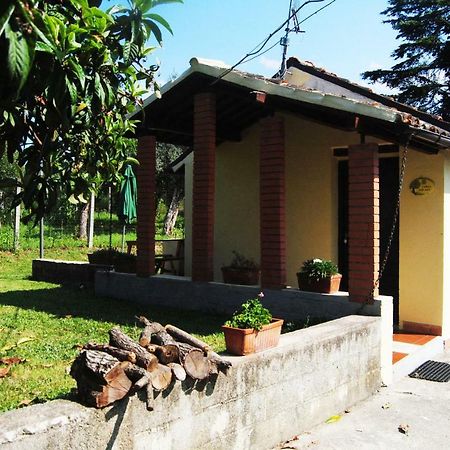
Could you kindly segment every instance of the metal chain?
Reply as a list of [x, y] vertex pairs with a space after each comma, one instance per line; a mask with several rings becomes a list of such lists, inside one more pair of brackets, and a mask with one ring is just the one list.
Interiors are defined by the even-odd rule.
[[398, 221], [400, 207], [401, 195], [403, 187], [404, 182], [404, 178], [406, 167], [409, 144], [412, 136], [411, 134], [408, 138], [403, 151], [401, 167], [399, 179], [399, 183], [396, 206], [395, 208], [394, 217], [388, 241], [385, 252], [384, 257], [379, 269], [377, 278], [373, 285], [366, 302], [363, 306], [372, 302], [374, 295], [374, 293], [378, 286], [383, 275], [388, 261], [393, 240]]

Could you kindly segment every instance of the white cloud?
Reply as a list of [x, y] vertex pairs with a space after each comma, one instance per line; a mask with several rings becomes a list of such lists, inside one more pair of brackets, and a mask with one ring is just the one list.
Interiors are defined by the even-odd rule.
[[259, 61], [260, 64], [269, 69], [277, 70], [280, 66], [280, 61], [276, 59], [268, 58], [264, 56], [263, 55]]

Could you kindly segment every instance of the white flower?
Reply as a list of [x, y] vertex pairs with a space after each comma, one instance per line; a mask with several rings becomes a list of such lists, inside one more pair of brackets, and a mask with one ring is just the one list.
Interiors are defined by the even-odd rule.
[[258, 297], [263, 298], [264, 297], [264, 293], [262, 292], [261, 291], [258, 295]]
[[318, 258], [314, 258], [316, 259], [313, 259], [313, 263], [321, 263], [322, 261], [322, 260]]

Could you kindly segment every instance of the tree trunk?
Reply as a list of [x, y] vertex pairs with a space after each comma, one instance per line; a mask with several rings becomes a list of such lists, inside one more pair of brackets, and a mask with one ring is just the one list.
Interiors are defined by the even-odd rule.
[[80, 215], [79, 229], [78, 238], [86, 240], [88, 235], [88, 230], [89, 208], [89, 203], [82, 203], [81, 202], [79, 211]]
[[181, 195], [182, 191], [176, 186], [173, 192], [171, 201], [166, 214], [164, 221], [164, 233], [167, 235], [171, 235], [173, 232], [175, 226], [179, 211], [179, 207], [181, 199]]
[[106, 353], [93, 350], [84, 350], [78, 356], [72, 365], [70, 373], [72, 377], [76, 380], [78, 392], [81, 399], [87, 405], [102, 408], [126, 396], [130, 389], [132, 384], [130, 380], [124, 372], [124, 368], [131, 363], [127, 362], [121, 362], [116, 358]]
[[166, 389], [170, 384], [172, 380], [172, 370], [168, 367], [159, 363], [155, 370], [150, 373], [151, 383], [154, 389], [158, 391], [162, 391]]
[[82, 347], [83, 349], [90, 350], [95, 350], [104, 352], [116, 358], [120, 361], [128, 361], [132, 363], [136, 363], [136, 356], [133, 352], [115, 347], [110, 345], [104, 344], [88, 343]]
[[211, 369], [209, 360], [204, 355], [203, 351], [199, 349], [188, 344], [183, 343], [179, 343], [180, 355], [180, 360], [181, 364], [185, 370], [187, 375], [194, 379], [201, 380], [205, 379], [210, 375]]
[[110, 345], [132, 352], [136, 355], [136, 364], [145, 369], [151, 371], [155, 369], [158, 363], [157, 357], [135, 342], [118, 328], [114, 328], [109, 331], [110, 341]]

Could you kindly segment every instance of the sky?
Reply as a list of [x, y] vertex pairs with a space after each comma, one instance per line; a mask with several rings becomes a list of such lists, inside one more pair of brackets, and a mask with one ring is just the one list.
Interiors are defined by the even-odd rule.
[[[193, 56], [222, 61], [232, 66], [278, 27], [288, 16], [289, 0], [185, 0], [183, 4], [175, 3], [156, 7], [153, 11], [164, 17], [171, 24], [173, 35], [164, 31], [163, 47], [154, 51], [153, 57], [160, 65], [159, 81], [162, 85], [173, 76], [182, 74], [189, 66], [189, 61]], [[391, 67], [394, 63], [390, 55], [397, 45], [396, 36], [390, 25], [382, 23], [384, 17], [379, 14], [388, 6], [388, 0], [336, 0], [331, 5], [306, 21], [301, 26], [303, 33], [297, 34], [291, 33], [288, 56], [295, 56], [304, 61], [309, 61], [340, 76], [365, 85], [360, 76], [362, 71]], [[278, 44], [272, 50], [248, 63], [241, 65], [238, 69], [271, 77], [280, 67], [282, 49]], [[331, 0], [305, 5], [298, 15], [299, 22]], [[279, 32], [268, 44], [266, 48], [278, 42], [283, 33]], [[380, 92], [387, 92], [382, 86], [370, 86]], [[294, 5], [299, 6], [304, 2], [293, 0]], [[109, 0], [110, 4], [124, 2]]]

